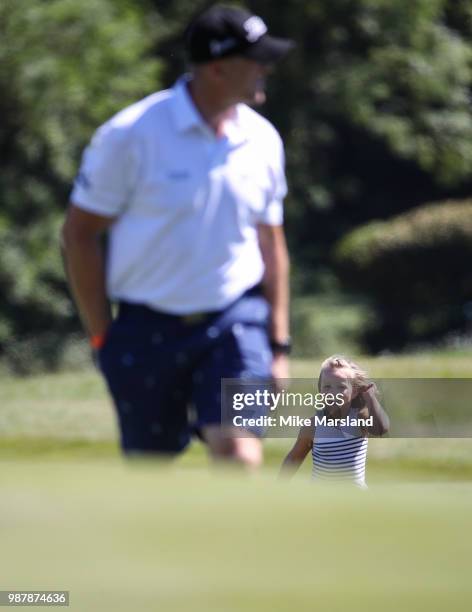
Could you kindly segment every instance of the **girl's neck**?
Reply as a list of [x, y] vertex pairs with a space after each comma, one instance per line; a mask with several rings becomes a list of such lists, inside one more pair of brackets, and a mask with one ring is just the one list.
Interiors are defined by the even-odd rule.
[[337, 406], [333, 406], [332, 408], [328, 408], [328, 417], [331, 418], [346, 418], [349, 413], [351, 409], [352, 404], [351, 403], [344, 406], [339, 407]]

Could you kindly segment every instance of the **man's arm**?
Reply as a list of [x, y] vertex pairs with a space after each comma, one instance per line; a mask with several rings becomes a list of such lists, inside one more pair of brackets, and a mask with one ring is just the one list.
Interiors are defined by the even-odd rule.
[[[269, 331], [271, 340], [278, 343], [285, 343], [290, 339], [289, 326], [289, 259], [283, 227], [259, 224], [258, 229], [258, 235], [260, 248], [265, 266], [265, 272], [263, 280], [263, 284], [266, 297], [271, 307], [271, 315]], [[281, 353], [274, 352], [273, 373], [275, 379], [288, 378], [289, 374], [287, 356]]]
[[85, 329], [90, 337], [104, 336], [111, 321], [111, 312], [110, 305], [106, 296], [105, 269], [105, 258], [100, 240], [101, 236], [113, 222], [113, 218], [101, 216], [84, 211], [72, 204], [69, 208], [62, 231], [62, 247], [69, 284]]

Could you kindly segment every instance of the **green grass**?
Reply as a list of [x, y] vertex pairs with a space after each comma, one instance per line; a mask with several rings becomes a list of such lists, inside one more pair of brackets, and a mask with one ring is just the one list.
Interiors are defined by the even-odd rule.
[[[472, 377], [472, 351], [468, 351], [441, 351], [425, 353], [398, 355], [389, 355], [372, 357], [348, 355], [366, 369], [371, 376], [378, 379], [385, 378], [468, 378]], [[320, 363], [307, 360], [300, 360], [293, 363], [294, 377], [303, 378], [318, 376]]]
[[[293, 440], [267, 440], [265, 447], [265, 468], [253, 477], [233, 470], [209, 470], [205, 449], [199, 442], [173, 464], [122, 461], [119, 451], [113, 411], [100, 376], [91, 371], [0, 380], [0, 538], [3, 562], [0, 577], [0, 589], [70, 589], [72, 610], [83, 612], [161, 611], [170, 612], [284, 612], [291, 609], [365, 612], [365, 610], [432, 612], [441, 610], [468, 611], [472, 605], [470, 517], [472, 506], [472, 445], [470, 440], [384, 439], [369, 441], [368, 492], [322, 487], [310, 483], [308, 459], [292, 483], [276, 481], [277, 468]], [[359, 359], [376, 376], [472, 376], [470, 355], [452, 354]], [[318, 363], [294, 362], [294, 377], [314, 376]]]
[[[79, 373], [65, 373], [24, 378], [3, 378], [0, 387], [0, 460], [28, 461], [38, 459], [55, 462], [80, 460], [90, 462], [96, 459], [120, 461], [114, 413], [103, 382], [97, 372], [91, 370]], [[368, 482], [372, 484], [386, 482], [407, 482], [472, 480], [472, 442], [468, 439], [383, 439], [370, 441], [368, 461]], [[413, 355], [397, 357], [363, 358], [358, 359], [375, 377], [402, 376], [472, 376], [472, 361], [469, 354], [454, 353], [446, 354]], [[267, 440], [265, 447], [265, 469], [269, 475], [277, 471], [293, 440]], [[197, 441], [177, 462], [185, 469], [207, 468], [208, 460], [204, 448]], [[293, 364], [293, 377], [311, 377], [320, 364], [296, 360]], [[311, 466], [308, 457], [297, 478], [308, 481]]]
[[210, 473], [206, 470], [143, 464], [128, 466], [97, 459], [91, 463], [72, 461], [65, 464], [4, 461], [0, 481], [2, 500], [0, 515], [3, 565], [1, 576], [2, 589], [68, 589], [71, 595], [71, 609], [85, 612], [138, 610], [176, 612], [189, 609], [195, 612], [283, 612], [293, 609], [354, 610], [363, 610], [468, 611], [472, 602], [470, 574], [471, 540], [468, 533], [472, 508], [472, 484], [441, 483], [374, 487], [367, 492], [319, 487], [301, 482], [277, 483], [266, 475], [251, 478], [232, 472]]
[[[4, 377], [0, 382], [0, 459], [27, 460], [36, 457], [57, 461], [66, 460], [102, 458], [115, 459], [119, 457], [117, 446], [117, 432], [114, 413], [103, 382], [97, 372], [91, 370], [86, 372], [53, 374], [23, 378]], [[421, 439], [399, 440], [371, 440], [368, 461], [370, 479], [379, 480], [395, 477], [410, 480], [414, 477], [444, 478], [449, 474], [452, 479], [472, 477], [472, 445], [470, 440], [431, 440]], [[375, 377], [472, 377], [472, 360], [470, 354], [457, 352], [369, 358], [359, 357], [359, 362]], [[293, 440], [271, 440], [266, 443], [266, 465], [268, 470], [278, 467]], [[179, 461], [186, 467], [207, 465], [206, 455], [200, 444], [195, 444]], [[319, 368], [318, 362], [294, 361], [292, 371], [294, 378], [313, 377]], [[308, 460], [301, 477], [307, 475], [310, 466]]]

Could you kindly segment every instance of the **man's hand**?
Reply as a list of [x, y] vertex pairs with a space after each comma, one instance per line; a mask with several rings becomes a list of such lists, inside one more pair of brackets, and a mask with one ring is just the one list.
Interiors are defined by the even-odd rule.
[[290, 378], [289, 359], [287, 355], [281, 353], [277, 354], [277, 353], [273, 355], [272, 368], [272, 374], [276, 387], [277, 391], [283, 390], [287, 385], [286, 380]]

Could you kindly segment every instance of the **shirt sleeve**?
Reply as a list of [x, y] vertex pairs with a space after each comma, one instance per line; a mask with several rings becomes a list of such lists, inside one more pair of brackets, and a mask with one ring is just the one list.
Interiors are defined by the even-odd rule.
[[285, 172], [285, 160], [283, 144], [278, 134], [276, 149], [275, 147], [276, 154], [269, 167], [269, 171], [271, 184], [271, 188], [268, 193], [267, 203], [259, 219], [260, 224], [272, 225], [275, 226], [283, 224], [284, 215], [283, 206], [283, 201], [287, 193], [287, 186]]
[[108, 217], [114, 217], [122, 213], [128, 203], [132, 193], [136, 176], [137, 161], [131, 146], [130, 130], [122, 126], [116, 126], [109, 122], [98, 129], [89, 145], [84, 152], [80, 169], [75, 181], [70, 199], [73, 204], [87, 211]]

